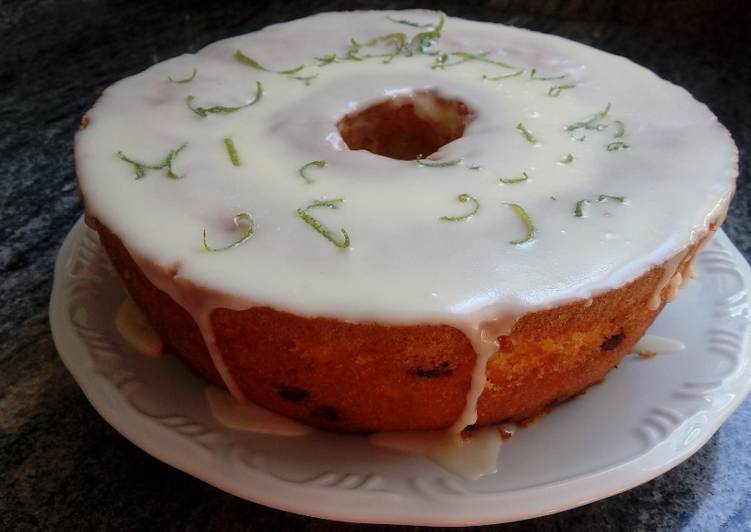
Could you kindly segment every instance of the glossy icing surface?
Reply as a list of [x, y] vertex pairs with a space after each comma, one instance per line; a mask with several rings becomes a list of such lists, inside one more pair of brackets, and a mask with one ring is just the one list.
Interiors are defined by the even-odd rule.
[[[522, 314], [595, 295], [623, 284], [677, 254], [725, 213], [737, 173], [737, 152], [732, 140], [708, 109], [683, 90], [626, 60], [556, 37], [498, 25], [449, 18], [427, 52], [385, 59], [321, 61], [328, 54], [346, 55], [352, 37], [361, 43], [398, 31], [411, 36], [425, 30], [390, 21], [384, 11], [321, 14], [213, 44], [197, 54], [179, 56], [111, 86], [88, 114], [89, 124], [77, 137], [76, 160], [87, 211], [116, 233], [151, 280], [192, 313], [229, 388], [237, 393], [214, 345], [208, 317], [213, 307], [244, 309], [261, 303], [301, 315], [386, 323], [447, 323], [465, 331], [479, 357], [465, 412], [454, 427], [458, 430], [476, 419], [475, 405], [485, 383], [485, 362], [495, 352], [497, 335], [508, 333]], [[346, 114], [385, 99], [427, 89], [462, 101], [475, 112], [462, 137], [438, 150], [430, 159], [462, 162], [446, 167], [430, 167], [347, 149], [335, 124]], [[344, 250], [333, 245], [297, 214], [315, 201], [342, 198], [336, 209], [318, 208], [309, 212], [339, 238], [344, 228], [352, 241]], [[232, 224], [235, 214], [252, 213], [255, 234], [241, 245], [217, 253], [203, 249], [203, 230], [211, 247], [220, 247], [237, 240], [246, 228]], [[460, 194], [470, 194], [480, 205], [475, 216], [451, 223], [440, 217], [465, 213], [469, 206], [456, 200]], [[156, 166], [179, 147], [170, 169], [147, 169], [137, 180], [136, 167], [116, 154]], [[433, 25], [439, 17], [430, 11], [391, 12], [392, 17]], [[304, 63], [305, 69], [288, 75], [254, 68], [234, 57], [238, 49], [270, 70], [286, 70]], [[527, 230], [511, 204], [521, 205], [535, 227], [534, 239], [519, 245]], [[308, 168], [309, 183], [297, 171], [313, 159], [326, 161], [325, 167]], [[432, 68], [441, 51], [448, 54], [445, 68]], [[224, 141], [229, 137], [238, 154], [233, 162]], [[372, 53], [389, 52], [391, 43], [379, 43]], [[510, 184], [499, 181], [526, 174], [527, 180]], [[629, 149], [607, 149], [623, 141]], [[195, 299], [196, 285], [206, 289]]]

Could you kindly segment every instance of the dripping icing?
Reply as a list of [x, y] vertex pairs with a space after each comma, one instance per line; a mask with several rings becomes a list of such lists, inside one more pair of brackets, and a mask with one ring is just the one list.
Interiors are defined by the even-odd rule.
[[161, 339], [132, 299], [128, 295], [118, 307], [115, 318], [115, 326], [118, 332], [126, 341], [130, 345], [138, 351], [143, 354], [154, 357], [161, 356], [163, 349], [163, 343]]
[[467, 395], [465, 405], [460, 415], [449, 430], [455, 437], [460, 435], [464, 428], [475, 423], [478, 418], [478, 403], [487, 383], [487, 364], [490, 359], [499, 349], [499, 336], [509, 336], [519, 316], [509, 318], [496, 320], [482, 323], [478, 326], [471, 324], [465, 325], [464, 332], [472, 344], [476, 357], [472, 373], [470, 385]]
[[[218, 373], [228, 391], [238, 400], [242, 402], [248, 402], [225, 364], [221, 351], [216, 342], [211, 321], [211, 311], [220, 308], [232, 308], [232, 298], [199, 290], [190, 282], [179, 276], [179, 267], [170, 270], [151, 263], [138, 256], [133, 255], [133, 259], [152, 284], [167, 294], [190, 315], [198, 328], [205, 346]], [[242, 307], [253, 306], [243, 302]]]
[[676, 284], [680, 287], [682, 279], [678, 270], [688, 252], [687, 248], [667, 261], [662, 267], [662, 274], [655, 290], [648, 303], [648, 309], [652, 311], [658, 310], [663, 302], [663, 290], [667, 289], [665, 296], [665, 302], [669, 302], [676, 295], [677, 291]]

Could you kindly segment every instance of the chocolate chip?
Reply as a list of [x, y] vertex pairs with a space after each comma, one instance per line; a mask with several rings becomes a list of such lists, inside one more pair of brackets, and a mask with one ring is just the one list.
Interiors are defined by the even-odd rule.
[[324, 418], [330, 421], [341, 421], [341, 416], [339, 410], [334, 407], [325, 405], [317, 408], [312, 411], [312, 414], [315, 416]]
[[608, 338], [601, 344], [601, 349], [605, 351], [616, 349], [621, 343], [625, 337], [625, 335], [622, 331]]
[[301, 402], [306, 400], [310, 397], [311, 393], [310, 391], [302, 388], [296, 387], [282, 387], [279, 391], [280, 396], [286, 401], [295, 402]]
[[452, 375], [454, 370], [448, 361], [444, 361], [439, 364], [429, 368], [421, 367], [413, 368], [408, 370], [408, 375], [429, 378], [433, 378]]

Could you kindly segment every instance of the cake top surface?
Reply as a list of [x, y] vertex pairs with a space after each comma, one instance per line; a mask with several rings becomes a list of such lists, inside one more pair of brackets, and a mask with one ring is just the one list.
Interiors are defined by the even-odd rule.
[[[198, 53], [167, 60], [108, 88], [88, 115], [88, 126], [78, 134], [76, 148], [78, 175], [88, 212], [117, 234], [144, 271], [166, 271], [179, 287], [203, 286], [216, 295], [207, 305], [240, 309], [262, 304], [303, 315], [392, 323], [439, 322], [474, 327], [483, 322], [585, 298], [623, 284], [676, 254], [725, 212], [737, 173], [737, 152], [732, 140], [710, 111], [684, 91], [627, 60], [561, 38], [510, 27], [443, 17], [434, 11], [325, 13], [212, 44]], [[413, 102], [419, 115], [465, 121], [462, 134], [436, 151], [406, 161], [348, 148], [341, 129], [344, 118], [384, 101]]]

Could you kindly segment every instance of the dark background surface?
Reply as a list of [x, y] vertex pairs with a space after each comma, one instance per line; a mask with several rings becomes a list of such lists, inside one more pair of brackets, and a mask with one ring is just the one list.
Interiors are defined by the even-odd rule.
[[[58, 358], [50, 333], [47, 312], [55, 254], [67, 232], [83, 211], [75, 189], [72, 140], [81, 116], [108, 84], [169, 57], [197, 50], [212, 41], [317, 12], [346, 9], [423, 7], [440, 8], [451, 15], [510, 24], [564, 36], [631, 59], [682, 86], [706, 103], [732, 133], [741, 152], [741, 171], [737, 193], [724, 228], [747, 258], [751, 257], [749, 155], [751, 128], [751, 8], [747, 2], [644, 2], [578, 1], [394, 2], [316, 1], [298, 4], [274, 1], [253, 5], [248, 2], [168, 2], [153, 4], [90, 0], [60, 2], [3, 0], [0, 5], [0, 256], [0, 529], [171, 530], [361, 530], [369, 526], [339, 524], [280, 512], [232, 497], [161, 463], [123, 439], [95, 413]], [[551, 517], [497, 527], [501, 529], [565, 530], [702, 529], [751, 530], [751, 404], [747, 401], [696, 456], [654, 481], [620, 495]]]

